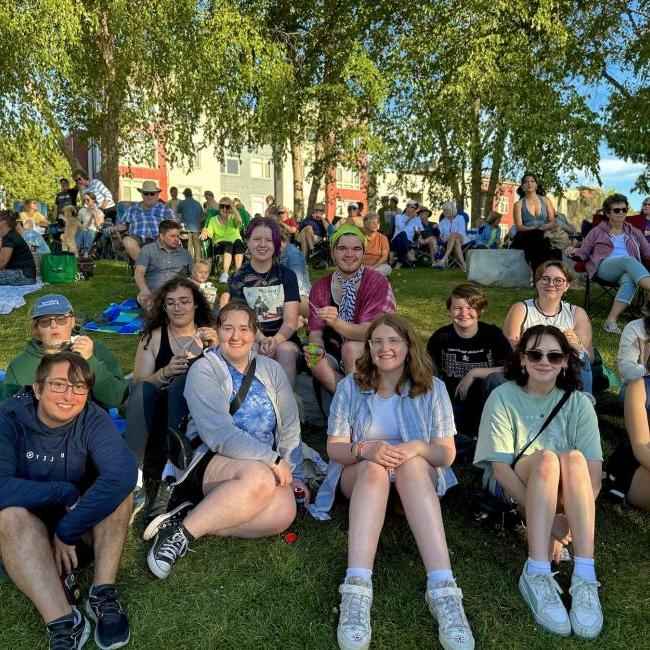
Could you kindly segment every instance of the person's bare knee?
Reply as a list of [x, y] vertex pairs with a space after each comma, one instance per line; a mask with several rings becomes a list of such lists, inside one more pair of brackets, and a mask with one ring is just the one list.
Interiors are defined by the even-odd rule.
[[360, 461], [357, 477], [357, 482], [362, 482], [366, 484], [378, 485], [379, 486], [389, 484], [389, 479], [387, 470], [383, 466], [371, 461]]
[[276, 488], [275, 479], [271, 470], [261, 462], [251, 462], [247, 468], [236, 477], [242, 482], [242, 495], [248, 500], [252, 502], [262, 503], [270, 501], [273, 497], [274, 491]]
[[566, 476], [565, 480], [571, 478], [588, 478], [589, 476], [587, 461], [581, 451], [575, 450], [571, 450], [561, 454], [560, 459], [561, 473], [563, 478]]
[[395, 469], [395, 478], [396, 486], [399, 490], [402, 485], [415, 482], [420, 483], [431, 483], [431, 474], [432, 466], [423, 458], [419, 456], [415, 456], [405, 461]]
[[552, 480], [558, 481], [560, 470], [560, 465], [558, 456], [552, 450], [542, 450], [535, 453], [533, 460], [533, 465], [531, 473], [536, 473], [544, 482]]

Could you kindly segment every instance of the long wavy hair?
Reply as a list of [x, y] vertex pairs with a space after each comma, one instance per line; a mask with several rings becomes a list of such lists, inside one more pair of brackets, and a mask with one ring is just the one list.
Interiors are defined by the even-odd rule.
[[379, 383], [379, 374], [377, 368], [372, 360], [369, 342], [375, 330], [382, 325], [392, 328], [404, 340], [407, 350], [403, 373], [398, 382], [396, 391], [400, 396], [406, 381], [409, 385], [409, 397], [416, 397], [422, 395], [431, 390], [433, 379], [433, 368], [432, 363], [421, 340], [408, 320], [395, 314], [384, 314], [373, 321], [368, 329], [366, 334], [364, 351], [362, 355], [356, 362], [356, 368], [354, 372], [354, 379], [361, 390], [377, 390]]
[[536, 194], [540, 196], [545, 196], [546, 192], [538, 178], [536, 174], [530, 171], [526, 171], [521, 178], [520, 185], [516, 190], [516, 192], [521, 199], [525, 196], [525, 191], [523, 188], [523, 184], [526, 178], [530, 177], [534, 179], [537, 184]]
[[[567, 361], [567, 368], [556, 377], [556, 387], [570, 392], [582, 389], [582, 383], [580, 378], [581, 362], [576, 351], [569, 343], [563, 332], [555, 326], [547, 325], [536, 325], [526, 330], [520, 338], [506, 369], [506, 379], [515, 380], [519, 386], [525, 386], [528, 381], [528, 375], [522, 363], [521, 356], [527, 349], [536, 347], [544, 335], [552, 336], [557, 342]], [[529, 346], [529, 341], [533, 341], [532, 346]]]
[[167, 295], [179, 288], [185, 288], [191, 291], [195, 307], [194, 322], [197, 327], [204, 327], [211, 326], [213, 322], [209, 304], [196, 283], [187, 278], [180, 277], [169, 280], [159, 288], [153, 297], [151, 306], [141, 334], [141, 339], [144, 343], [144, 350], [148, 347], [153, 331], [167, 325], [169, 321], [164, 305]]

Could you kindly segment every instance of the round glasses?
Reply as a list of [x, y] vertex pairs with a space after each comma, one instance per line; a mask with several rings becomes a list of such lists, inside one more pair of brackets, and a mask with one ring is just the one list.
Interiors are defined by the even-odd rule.
[[566, 278], [555, 277], [557, 278], [552, 278], [548, 276], [542, 276], [539, 280], [540, 285], [549, 286], [552, 284], [553, 286], [558, 288], [564, 286], [567, 282]]
[[171, 310], [177, 307], [182, 309], [186, 309], [190, 307], [193, 303], [193, 299], [182, 299], [178, 301], [165, 301], [164, 306], [165, 310]]

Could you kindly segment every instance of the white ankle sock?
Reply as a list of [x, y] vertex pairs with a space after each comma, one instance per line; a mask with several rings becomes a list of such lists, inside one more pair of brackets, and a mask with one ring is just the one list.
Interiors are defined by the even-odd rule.
[[138, 468], [138, 472], [136, 486], [138, 488], [142, 488], [143, 486], [143, 474], [142, 469]]
[[437, 583], [444, 582], [455, 582], [454, 578], [453, 573], [450, 569], [442, 569], [438, 570], [432, 570], [427, 573], [427, 578], [428, 584], [433, 585]]
[[595, 567], [595, 563], [594, 559], [575, 556], [574, 561], [574, 570], [573, 575], [580, 577], [588, 581], [595, 582], [596, 580]]
[[364, 568], [348, 568], [346, 572], [346, 579], [353, 577], [361, 578], [369, 582], [372, 580], [372, 570]]
[[552, 573], [551, 569], [550, 562], [546, 561], [536, 561], [529, 557], [526, 564], [526, 575], [551, 575]]

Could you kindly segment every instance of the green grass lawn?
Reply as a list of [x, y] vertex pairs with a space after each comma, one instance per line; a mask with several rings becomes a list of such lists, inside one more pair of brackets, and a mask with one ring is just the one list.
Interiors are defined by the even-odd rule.
[[[118, 583], [132, 626], [131, 647], [141, 649], [288, 648], [336, 648], [338, 586], [346, 568], [346, 508], [338, 507], [332, 522], [320, 523], [309, 518], [295, 522], [298, 542], [287, 545], [280, 536], [261, 540], [204, 539], [194, 545], [195, 551], [179, 562], [170, 578], [162, 582], [153, 577], [146, 566], [147, 546], [141, 540], [142, 526], [137, 521], [128, 538]], [[490, 532], [474, 521], [460, 494], [451, 492], [442, 503], [453, 569], [465, 596], [465, 608], [479, 648], [519, 649], [538, 648], [650, 648], [650, 588], [650, 526], [648, 517], [600, 502], [597, 511], [597, 566], [606, 625], [599, 639], [593, 642], [562, 639], [537, 629], [517, 589], [517, 581], [527, 552], [521, 532], [502, 535]], [[390, 515], [379, 544], [375, 569], [373, 615], [373, 648], [409, 648], [438, 647], [436, 628], [424, 601], [425, 574], [406, 520]], [[400, 313], [410, 318], [424, 339], [448, 320], [444, 302], [450, 287], [464, 279], [459, 271], [395, 271], [392, 281]], [[77, 311], [91, 317], [111, 303], [135, 296], [135, 284], [126, 282], [122, 264], [102, 261], [92, 281], [47, 288], [68, 295]], [[0, 637], [0, 648], [18, 650], [45, 647], [44, 627], [30, 603], [12, 585], [0, 584], [0, 612], [4, 629]], [[27, 296], [28, 306], [0, 318], [3, 345], [0, 349], [0, 369], [22, 348], [27, 334], [27, 311], [39, 293]], [[599, 395], [597, 408], [605, 450], [609, 453], [623, 432], [621, 408], [616, 394]], [[500, 324], [510, 304], [530, 295], [529, 290], [486, 289], [490, 302], [483, 320]], [[97, 335], [113, 350], [126, 372], [131, 371], [138, 337]], [[607, 364], [614, 368], [618, 337], [602, 332], [603, 312], [594, 317], [595, 340]], [[472, 480], [475, 472], [466, 464], [457, 469], [461, 483]], [[559, 581], [567, 588], [571, 569], [563, 567]], [[580, 305], [583, 294], [574, 290], [569, 298]], [[309, 443], [322, 449], [325, 440], [309, 437]], [[91, 576], [86, 571], [80, 581], [86, 586]]]

